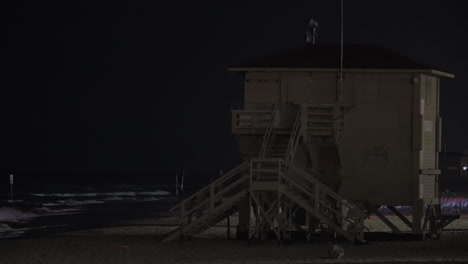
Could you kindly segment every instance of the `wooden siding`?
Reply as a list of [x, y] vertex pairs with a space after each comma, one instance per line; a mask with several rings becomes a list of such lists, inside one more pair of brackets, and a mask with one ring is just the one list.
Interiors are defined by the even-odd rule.
[[383, 74], [357, 73], [355, 74], [347, 74], [344, 86], [344, 97], [347, 103], [358, 104], [345, 115], [341, 152], [344, 176], [341, 193], [345, 197], [351, 200], [367, 200], [374, 204], [397, 205], [411, 204], [411, 185], [410, 181], [411, 171], [412, 103], [412, 74]]
[[244, 96], [244, 108], [247, 110], [271, 110], [272, 104], [279, 105], [280, 101], [280, 80], [278, 72], [248, 72], [245, 77]]
[[[421, 169], [437, 169], [437, 138], [439, 137], [440, 123], [438, 118], [439, 82], [438, 78], [431, 75], [391, 72], [380, 73], [364, 72], [347, 72], [344, 77], [343, 86], [343, 95], [344, 103], [352, 106], [344, 117], [344, 127], [340, 149], [343, 177], [340, 193], [349, 200], [366, 200], [374, 204], [389, 205], [413, 205], [420, 197], [427, 201], [437, 196], [438, 188], [436, 182], [437, 176], [419, 173]], [[297, 105], [305, 102], [326, 104], [336, 102], [337, 72], [302, 72], [286, 71], [284, 72], [247, 72], [245, 79], [245, 109], [258, 110], [270, 110], [272, 104], [277, 105], [276, 109], [280, 112], [281, 127], [290, 127], [296, 117]], [[239, 137], [239, 147], [243, 157], [254, 156], [261, 142], [261, 135]], [[306, 153], [299, 152], [296, 158], [298, 163], [304, 163]]]
[[436, 106], [437, 98], [437, 92], [436, 87], [437, 81], [435, 77], [428, 76], [422, 75], [421, 82], [421, 100], [424, 100], [424, 118], [423, 131], [424, 135], [423, 146], [423, 156], [422, 169], [435, 169], [436, 167], [435, 163], [436, 147], [436, 117], [437, 104]]
[[[437, 146], [438, 128], [437, 124], [438, 118], [438, 80], [436, 77], [425, 75], [421, 75], [421, 104], [424, 100], [424, 113], [423, 118], [424, 122], [423, 127], [423, 139], [422, 160], [420, 169], [436, 169], [437, 167], [436, 160], [437, 162]], [[436, 185], [436, 175], [421, 175], [422, 177], [419, 183], [423, 185], [423, 191], [422, 196], [427, 204], [430, 200], [430, 199], [438, 197], [437, 191], [438, 189]]]

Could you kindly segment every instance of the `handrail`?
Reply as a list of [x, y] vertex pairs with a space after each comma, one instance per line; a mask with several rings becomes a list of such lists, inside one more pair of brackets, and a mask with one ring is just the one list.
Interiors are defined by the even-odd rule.
[[[342, 204], [351, 209], [355, 207], [354, 206], [344, 200], [343, 198], [328, 187], [316, 179], [312, 177], [306, 172], [296, 166], [292, 163], [288, 161], [283, 161], [287, 167], [288, 167], [299, 175], [304, 179], [310, 182], [311, 184], [319, 186], [320, 189], [327, 195], [335, 199], [338, 203]], [[356, 211], [361, 215], [359, 216], [368, 217], [365, 213], [360, 210]]]
[[[314, 178], [310, 177], [303, 177], [308, 174], [305, 172], [301, 172], [299, 168], [295, 167], [291, 162], [283, 161], [284, 165], [284, 172], [280, 171], [279, 175], [280, 179], [280, 183], [284, 181], [295, 187], [296, 190], [308, 197], [312, 198], [314, 201], [315, 207], [313, 207], [317, 214], [322, 215], [322, 217], [330, 218], [324, 215], [319, 208], [331, 211], [338, 221], [340, 223], [347, 223], [356, 227], [350, 231], [353, 236], [361, 240], [363, 239], [363, 230], [369, 230], [364, 225], [364, 219], [369, 217], [361, 210], [354, 210], [354, 215], [350, 215], [342, 211], [343, 208], [354, 209], [354, 206], [346, 202], [338, 195]], [[307, 187], [309, 185], [300, 183], [290, 172], [293, 170], [303, 178], [313, 184], [313, 190], [309, 191]], [[334, 197], [338, 207], [335, 208], [330, 204], [326, 202], [326, 199], [322, 198], [321, 193]], [[288, 165], [292, 170], [288, 170]]]
[[[315, 200], [318, 200], [312, 204], [320, 205], [322, 209], [326, 209], [325, 208], [332, 211], [341, 221], [345, 220], [350, 223], [353, 223], [350, 218], [345, 217], [342, 213], [334, 208], [329, 204], [327, 204], [324, 200], [320, 199], [320, 194], [318, 193], [312, 194], [312, 192], [308, 191], [304, 186], [298, 183], [292, 178], [283, 173], [281, 173], [281, 178], [285, 180], [289, 183], [293, 185], [303, 193]], [[318, 211], [318, 208], [313, 208]]]
[[[212, 185], [215, 189], [218, 187], [219, 183], [224, 182], [230, 179], [238, 173], [245, 169], [249, 167], [249, 162], [245, 161], [238, 166], [233, 169], [219, 178], [215, 180], [209, 185], [208, 185], [190, 196], [189, 197], [184, 199], [183, 202], [186, 203], [191, 200], [200, 196], [204, 193], [206, 194], [210, 192], [210, 189]], [[173, 211], [177, 209], [181, 206], [181, 203], [177, 204], [177, 205], [170, 209], [170, 211]]]
[[[252, 159], [252, 162], [256, 162], [260, 163], [265, 162], [271, 162], [271, 163], [280, 161], [283, 165], [281, 169], [288, 173], [294, 172], [298, 176], [302, 179], [311, 184], [318, 187], [324, 194], [332, 198], [338, 202], [338, 203], [343, 205], [350, 209], [354, 208], [354, 206], [346, 201], [338, 194], [322, 183], [311, 175], [295, 165], [291, 161], [287, 161], [279, 159], [268, 159]], [[365, 213], [360, 210], [356, 210], [360, 217], [369, 217]], [[294, 176], [289, 176], [292, 177], [294, 178]]]
[[[260, 172], [273, 170], [277, 171], [278, 195], [282, 192], [295, 202], [323, 221], [330, 224], [335, 231], [339, 232], [349, 239], [357, 238], [362, 240], [365, 228], [364, 219], [369, 217], [362, 210], [346, 201], [339, 195], [291, 161], [277, 158], [254, 158], [244, 162], [210, 184], [181, 202], [176, 208], [180, 208], [180, 236], [192, 235], [210, 224], [226, 210], [237, 203], [248, 191], [245, 187], [255, 168]], [[266, 168], [266, 164], [275, 165]], [[269, 215], [264, 216], [268, 222]], [[353, 210], [349, 214], [346, 209]], [[258, 231], [261, 226], [257, 226], [256, 231]], [[271, 178], [264, 179], [265, 183]], [[252, 235], [249, 229], [249, 238]]]
[[286, 160], [291, 161], [294, 159], [295, 154], [299, 141], [300, 135], [299, 131], [301, 124], [301, 108], [300, 106], [296, 117], [296, 118], [288, 145], [285, 157]]
[[268, 127], [267, 128], [264, 135], [261, 149], [259, 155], [259, 157], [265, 157], [267, 148], [269, 144], [271, 136], [273, 129], [273, 124], [275, 117], [275, 112], [274, 110], [275, 106], [273, 103], [272, 107], [271, 114]]
[[[239, 173], [248, 168], [250, 163], [244, 162], [220, 178], [214, 181], [209, 185], [189, 197], [181, 202], [180, 204], [173, 208], [174, 209], [181, 208], [180, 216], [181, 220], [181, 226], [183, 226], [188, 216], [190, 220], [191, 215], [196, 212], [200, 210], [204, 211], [204, 208], [208, 207], [210, 211], [215, 209], [215, 205], [218, 200], [222, 197], [222, 195], [231, 190], [240, 184], [248, 179], [247, 174], [242, 175], [241, 177], [224, 188], [220, 190], [218, 190], [221, 185], [231, 179]], [[191, 204], [191, 208], [186, 208], [186, 204]], [[198, 201], [199, 197], [202, 200]], [[188, 209], [188, 211], [184, 210]]]
[[315, 199], [317, 198], [313, 193], [307, 190], [304, 186], [305, 185], [300, 184], [296, 182], [290, 177], [284, 173], [282, 172], [279, 174], [281, 175], [281, 179], [283, 179], [292, 184], [303, 192], [310, 196], [311, 197]]
[[290, 177], [283, 173], [281, 173], [281, 178], [292, 184], [297, 188], [301, 190], [304, 193], [314, 199], [318, 199], [318, 204], [322, 205], [322, 208], [325, 208], [331, 210], [338, 216], [342, 219], [344, 218], [342, 213], [335, 209], [324, 201], [320, 199], [320, 197], [319, 193], [317, 193], [313, 194], [311, 191], [307, 190], [304, 186], [297, 182], [294, 178]]

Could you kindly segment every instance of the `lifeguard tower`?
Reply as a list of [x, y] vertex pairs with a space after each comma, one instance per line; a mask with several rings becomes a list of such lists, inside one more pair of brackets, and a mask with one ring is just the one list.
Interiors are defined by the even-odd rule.
[[[437, 159], [441, 141], [441, 118], [439, 114], [440, 77], [454, 78], [454, 75], [437, 70], [385, 49], [371, 46], [344, 46], [344, 69], [340, 80], [340, 46], [308, 45], [284, 53], [257, 59], [228, 70], [245, 74], [244, 101], [241, 108], [232, 110], [232, 131], [235, 136], [242, 159], [240, 165], [183, 201], [173, 209], [181, 211], [181, 227], [165, 239], [171, 240], [195, 235], [232, 213], [239, 212], [238, 236], [263, 240], [272, 232], [280, 242], [291, 237], [291, 231], [311, 234], [324, 229], [334, 232], [351, 241], [364, 241], [365, 219], [371, 214], [375, 214], [397, 234], [403, 233], [377, 209], [385, 205], [418, 235], [439, 235], [442, 229], [452, 218], [441, 216], [438, 183], [439, 171]], [[412, 206], [411, 220], [397, 210], [395, 206]]]

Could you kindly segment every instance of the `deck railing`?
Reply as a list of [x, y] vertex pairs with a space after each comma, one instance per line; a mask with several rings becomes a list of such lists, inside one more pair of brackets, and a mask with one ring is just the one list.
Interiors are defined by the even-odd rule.
[[277, 113], [279, 111], [255, 110], [231, 110], [232, 116], [232, 132], [235, 134], [265, 134], [266, 129], [270, 126], [270, 122], [274, 128], [278, 126], [279, 116]]
[[343, 122], [342, 107], [337, 104], [311, 104], [307, 103], [302, 105], [302, 119], [301, 134], [305, 142], [309, 142], [314, 137], [323, 137], [332, 138], [335, 144], [339, 144], [341, 132], [343, 128]]

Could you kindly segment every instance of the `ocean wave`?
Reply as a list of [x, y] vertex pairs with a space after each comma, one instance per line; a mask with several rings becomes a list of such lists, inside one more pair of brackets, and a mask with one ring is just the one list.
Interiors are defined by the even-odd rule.
[[10, 199], [6, 200], [1, 200], [2, 202], [11, 203], [22, 203], [25, 201], [23, 200], [13, 200]]
[[166, 191], [160, 190], [156, 191], [152, 191], [138, 192], [139, 195], [149, 195], [147, 196], [153, 195], [158, 196], [165, 195], [169, 195], [170, 193]]
[[148, 198], [143, 198], [142, 201], [146, 202], [153, 201], [157, 201], [162, 199], [163, 198], [150, 197], [146, 197]]
[[44, 203], [40, 205], [45, 206], [52, 207], [55, 206], [61, 206], [64, 204], [58, 203]]
[[171, 194], [169, 192], [161, 190], [157, 190], [159, 191], [150, 191], [136, 192], [132, 191], [116, 192], [106, 192], [98, 193], [100, 192], [86, 193], [48, 193], [50, 194], [42, 193], [31, 193], [32, 196], [43, 197], [88, 197], [109, 196], [134, 196], [138, 195], [147, 196], [158, 196]]
[[48, 194], [36, 193], [31, 193], [32, 196], [47, 197], [94, 197], [98, 196], [98, 193], [52, 193]]
[[74, 206], [77, 205], [94, 204], [100, 204], [105, 203], [104, 201], [96, 200], [80, 200], [69, 199], [65, 200], [57, 200], [56, 202], [60, 203], [62, 205], [70, 205]]
[[0, 223], [0, 238], [6, 238], [17, 237], [24, 233], [25, 233], [25, 231], [21, 229], [20, 230], [11, 228], [9, 225]]
[[123, 197], [115, 196], [113, 197], [108, 197], [101, 200], [106, 201], [121, 201], [136, 200], [136, 198], [132, 197]]
[[55, 215], [60, 214], [65, 214], [78, 213], [83, 211], [83, 209], [71, 208], [53, 209], [51, 209], [47, 207], [44, 207], [36, 209], [47, 214], [49, 214], [50, 213]]
[[25, 212], [16, 208], [10, 207], [1, 207], [0, 210], [0, 221], [11, 222], [19, 222], [28, 220], [37, 216], [35, 213], [29, 212]]

